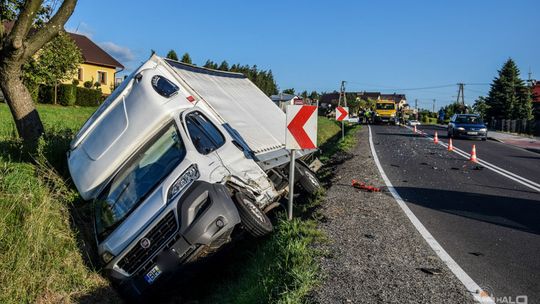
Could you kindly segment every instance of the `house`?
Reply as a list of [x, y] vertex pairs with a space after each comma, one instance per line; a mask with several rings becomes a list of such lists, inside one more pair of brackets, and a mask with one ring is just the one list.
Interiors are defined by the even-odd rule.
[[[376, 101], [381, 100], [390, 100], [395, 101], [399, 108], [406, 107], [407, 101], [405, 94], [399, 94], [395, 93], [391, 94], [385, 94], [378, 92], [370, 92], [363, 91], [359, 92], [346, 92], [349, 99], [350, 94], [355, 94], [357, 99], [366, 100], [372, 100]], [[320, 102], [322, 104], [330, 104], [334, 106], [338, 104], [340, 93], [336, 92], [331, 93], [321, 95]]]
[[536, 120], [540, 120], [540, 81], [533, 81], [531, 90], [532, 94], [532, 101], [533, 111]]
[[85, 82], [90, 81], [92, 84], [99, 83], [103, 94], [110, 95], [115, 86], [116, 73], [124, 69], [124, 66], [115, 59], [86, 36], [74, 33], [68, 33], [80, 50], [83, 58], [83, 62], [80, 66], [77, 73], [76, 78], [79, 82], [79, 86], [83, 86]]
[[[124, 69], [124, 66], [115, 59], [86, 36], [75, 33], [67, 32], [80, 50], [83, 58], [83, 62], [79, 68], [76, 78], [79, 82], [79, 86], [83, 86], [85, 81], [90, 81], [93, 85], [99, 81], [102, 94], [110, 95], [115, 86], [116, 73]], [[4, 22], [4, 26], [5, 32], [10, 32], [15, 22], [10, 22]], [[71, 80], [66, 82], [67, 83], [73, 82]]]
[[297, 95], [280, 93], [280, 94], [271, 95], [270, 98], [278, 107], [284, 111], [286, 111], [286, 106], [289, 105], [299, 104], [303, 104], [303, 100], [299, 97]]

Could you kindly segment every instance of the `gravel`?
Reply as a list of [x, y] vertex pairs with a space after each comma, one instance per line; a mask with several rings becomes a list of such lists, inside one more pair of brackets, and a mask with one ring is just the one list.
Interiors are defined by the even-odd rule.
[[[322, 303], [474, 303], [472, 296], [437, 256], [413, 226], [387, 190], [372, 158], [369, 146], [367, 127], [358, 132], [359, 144], [350, 152], [355, 156], [336, 167], [330, 188], [319, 212], [325, 220], [320, 223], [320, 229], [327, 235], [327, 241], [316, 246], [324, 253], [320, 260], [323, 276], [322, 281], [309, 297], [309, 302]], [[351, 187], [352, 179], [381, 188], [381, 192], [367, 192]]]

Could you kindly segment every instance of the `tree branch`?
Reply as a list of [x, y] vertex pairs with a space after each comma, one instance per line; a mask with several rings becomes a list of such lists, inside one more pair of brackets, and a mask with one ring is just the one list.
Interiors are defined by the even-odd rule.
[[7, 38], [6, 42], [10, 44], [13, 49], [19, 49], [23, 46], [23, 42], [25, 39], [34, 21], [37, 12], [41, 6], [44, 0], [29, 0], [24, 2], [25, 3], [12, 29]]
[[61, 6], [53, 17], [37, 31], [28, 38], [26, 42], [26, 46], [23, 58], [26, 59], [32, 56], [46, 43], [53, 39], [63, 29], [66, 22], [72, 14], [77, 3], [77, 0], [64, 0]]

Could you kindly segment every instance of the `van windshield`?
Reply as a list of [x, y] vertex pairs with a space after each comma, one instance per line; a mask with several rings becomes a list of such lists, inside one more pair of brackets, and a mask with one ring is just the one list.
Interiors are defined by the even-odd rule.
[[126, 165], [119, 171], [96, 201], [95, 207], [96, 213], [96, 228], [99, 240], [102, 240], [122, 222], [144, 199], [184, 158], [186, 154], [186, 150], [174, 125], [170, 124], [162, 130], [128, 161]]
[[377, 103], [376, 105], [376, 109], [381, 110], [391, 110], [395, 109], [394, 104], [392, 103]]

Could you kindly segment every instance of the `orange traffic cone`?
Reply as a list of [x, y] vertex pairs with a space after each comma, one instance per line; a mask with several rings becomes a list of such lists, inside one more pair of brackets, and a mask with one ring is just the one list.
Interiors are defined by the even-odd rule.
[[452, 138], [450, 138], [449, 141], [448, 147], [448, 151], [453, 151], [453, 147]]
[[417, 133], [417, 128], [415, 124], [414, 127], [414, 133]]
[[475, 163], [479, 163], [478, 162], [476, 154], [476, 148], [474, 144], [472, 147], [471, 157], [470, 155], [470, 161]]
[[436, 144], [440, 143], [439, 142], [438, 138], [438, 134], [437, 131], [435, 131], [434, 142]]

